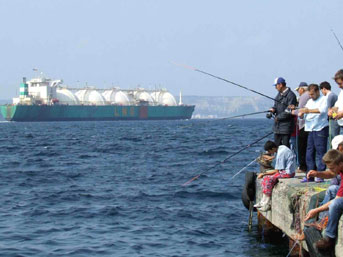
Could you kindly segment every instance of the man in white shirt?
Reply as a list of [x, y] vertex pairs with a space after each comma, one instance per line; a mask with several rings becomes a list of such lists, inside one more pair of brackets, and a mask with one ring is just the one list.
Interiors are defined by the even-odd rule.
[[[328, 110], [327, 99], [325, 96], [321, 96], [320, 93], [319, 86], [315, 84], [311, 84], [309, 87], [309, 92], [310, 98], [304, 108], [299, 110], [299, 117], [305, 119], [305, 131], [309, 131], [306, 153], [306, 157], [307, 171], [314, 170], [321, 171], [325, 171], [326, 167], [322, 160], [322, 156], [323, 157], [327, 150], [327, 144], [329, 128], [328, 118], [327, 120]], [[304, 177], [303, 182], [308, 182], [313, 181], [313, 178]], [[324, 180], [320, 178], [315, 178], [316, 182], [321, 182]]]

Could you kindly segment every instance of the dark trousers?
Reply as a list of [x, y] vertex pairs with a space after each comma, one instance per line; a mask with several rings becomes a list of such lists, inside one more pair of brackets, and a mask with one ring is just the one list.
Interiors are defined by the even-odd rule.
[[292, 135], [288, 134], [276, 134], [275, 132], [274, 137], [274, 141], [277, 146], [282, 145], [284, 145], [288, 147], [289, 149], [290, 147], [290, 136]]
[[322, 158], [326, 152], [327, 150], [328, 133], [329, 128], [328, 126], [319, 131], [315, 131], [309, 132], [308, 137], [307, 146], [306, 157], [307, 171], [312, 170], [325, 171], [326, 167], [327, 166], [323, 163]]
[[307, 143], [308, 137], [308, 131], [307, 133], [303, 127], [300, 131], [299, 129], [298, 142], [298, 152], [299, 168], [300, 170], [307, 171], [306, 158]]

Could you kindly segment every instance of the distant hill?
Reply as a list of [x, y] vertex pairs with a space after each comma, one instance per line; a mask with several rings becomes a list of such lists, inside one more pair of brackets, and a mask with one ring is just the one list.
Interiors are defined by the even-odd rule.
[[[195, 110], [193, 116], [195, 118], [220, 118], [249, 113], [268, 110], [269, 108], [273, 106], [273, 101], [262, 97], [256, 96], [203, 96], [183, 96], [183, 103], [188, 104], [192, 104], [196, 105]], [[251, 117], [249, 118], [265, 117], [265, 114], [259, 114], [261, 115], [247, 116], [246, 118]]]

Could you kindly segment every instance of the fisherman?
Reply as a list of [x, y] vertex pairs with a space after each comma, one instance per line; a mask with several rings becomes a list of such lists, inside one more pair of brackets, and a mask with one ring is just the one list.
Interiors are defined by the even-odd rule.
[[[329, 127], [327, 116], [328, 110], [326, 97], [320, 95], [319, 86], [316, 84], [312, 84], [308, 86], [310, 98], [304, 108], [299, 109], [298, 117], [305, 119], [305, 131], [309, 132], [308, 137], [306, 153], [306, 159], [307, 171], [312, 170], [325, 171], [326, 167], [322, 161], [322, 157], [323, 157], [327, 150], [328, 131]], [[306, 175], [301, 182], [308, 182], [313, 181], [313, 178], [308, 179]], [[315, 182], [323, 182], [322, 178], [316, 178]], [[316, 160], [318, 161], [316, 164]]]
[[[298, 171], [301, 172], [305, 172], [307, 171], [306, 158], [306, 151], [307, 145], [308, 133], [305, 129], [305, 120], [303, 119], [298, 119], [298, 127], [299, 131], [297, 143], [298, 145], [298, 153], [299, 167]], [[308, 90], [308, 84], [305, 82], [300, 82], [299, 86], [294, 90], [298, 92], [298, 93], [300, 97], [299, 98], [298, 108], [304, 108], [310, 98]], [[292, 107], [292, 105], [288, 107], [292, 110], [292, 114], [298, 116], [298, 109], [296, 110], [294, 104]]]
[[271, 155], [277, 153], [276, 158], [275, 169], [262, 173], [258, 174], [258, 179], [263, 178], [262, 184], [262, 198], [260, 202], [253, 206], [261, 211], [266, 211], [270, 210], [271, 206], [271, 200], [272, 190], [275, 185], [278, 181], [279, 178], [290, 178], [294, 177], [295, 173], [296, 166], [296, 162], [294, 154], [287, 146], [283, 145], [278, 146], [272, 141], [267, 141], [264, 146], [264, 149]]
[[290, 105], [296, 105], [297, 101], [296, 102], [296, 97], [289, 87], [286, 87], [286, 82], [284, 78], [280, 77], [275, 79], [274, 84], [273, 84], [278, 92], [278, 93], [275, 99], [274, 105], [269, 111], [275, 115], [274, 122], [274, 140], [277, 146], [281, 145], [285, 145], [290, 148], [290, 142], [289, 144], [290, 139], [294, 126], [294, 120], [292, 116], [291, 112], [287, 107]]
[[[340, 218], [343, 212], [343, 184], [341, 182], [340, 187], [334, 200], [332, 200], [325, 204], [317, 208], [310, 210], [305, 217], [304, 222], [314, 217], [321, 212], [329, 210], [328, 223], [325, 232], [325, 236], [320, 240], [316, 242], [315, 247], [320, 251], [324, 251], [333, 250], [335, 244], [335, 240], [337, 236], [338, 224]], [[323, 161], [327, 166], [329, 170], [322, 172], [312, 170], [307, 173], [308, 178], [313, 177], [318, 177], [322, 179], [327, 178], [331, 178], [335, 177], [339, 172], [342, 177], [343, 173], [343, 154], [336, 150], [332, 149], [327, 152], [323, 157]]]
[[[340, 89], [340, 94], [339, 92], [338, 98], [333, 108], [329, 109], [328, 116], [336, 120], [339, 126], [339, 129], [341, 129], [343, 125], [343, 81], [343, 69], [339, 69], [341, 70], [338, 70], [333, 78], [338, 85]], [[338, 131], [338, 133], [339, 135], [340, 131]]]
[[[323, 95], [327, 97], [328, 104], [328, 108], [330, 109], [334, 107], [336, 102], [337, 102], [337, 95], [331, 91], [331, 86], [329, 82], [325, 81], [321, 83], [320, 84], [320, 89]], [[333, 138], [340, 133], [340, 128], [336, 120], [331, 117], [329, 117], [329, 141], [331, 145], [331, 139]]]

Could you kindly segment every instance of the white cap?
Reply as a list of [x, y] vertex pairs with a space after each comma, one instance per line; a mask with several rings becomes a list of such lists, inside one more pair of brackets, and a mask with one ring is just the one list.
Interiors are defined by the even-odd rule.
[[338, 135], [334, 137], [331, 144], [332, 144], [332, 148], [336, 150], [337, 150], [339, 145], [342, 143], [343, 143], [343, 135]]

